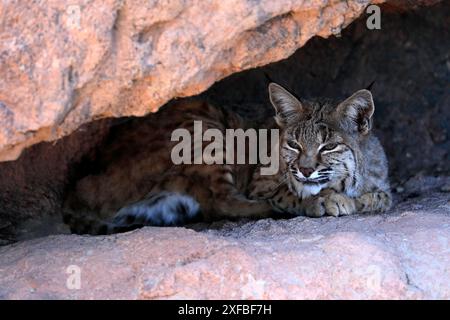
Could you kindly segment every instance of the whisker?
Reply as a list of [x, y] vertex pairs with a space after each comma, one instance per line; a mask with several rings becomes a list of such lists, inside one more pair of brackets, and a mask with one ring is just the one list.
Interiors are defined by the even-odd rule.
[[318, 174], [319, 177], [329, 176], [332, 172], [328, 173]]

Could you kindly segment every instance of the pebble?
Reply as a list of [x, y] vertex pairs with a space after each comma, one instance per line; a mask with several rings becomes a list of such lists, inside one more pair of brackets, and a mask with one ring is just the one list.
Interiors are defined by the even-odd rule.
[[395, 188], [396, 193], [401, 193], [405, 191], [404, 187], [400, 186], [399, 186]]

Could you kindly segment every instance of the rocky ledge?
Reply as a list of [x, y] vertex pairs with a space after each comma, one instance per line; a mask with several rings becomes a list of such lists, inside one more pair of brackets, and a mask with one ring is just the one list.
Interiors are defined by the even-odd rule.
[[419, 197], [413, 194], [398, 202], [393, 210], [385, 214], [313, 219], [302, 217], [286, 220], [267, 220], [216, 223], [208, 226], [196, 225], [191, 228], [145, 228], [124, 234], [97, 237], [68, 235], [59, 235], [22, 242], [0, 248], [0, 299], [180, 299], [304, 299], [450, 299], [450, 200], [446, 187]]
[[[0, 2], [0, 84], [0, 161], [15, 160], [24, 148], [38, 142], [55, 140], [70, 133], [83, 124], [101, 118], [133, 115], [140, 116], [156, 110], [172, 98], [189, 96], [202, 92], [216, 81], [233, 73], [286, 58], [313, 36], [327, 37], [336, 34], [363, 13], [365, 8], [372, 3], [381, 4], [387, 0], [329, 1], [280, 0], [276, 1], [213, 1], [191, 0], [152, 1], [146, 0], [130, 1], [114, 0], [96, 1], [74, 0], [69, 3], [62, 1], [27, 1], [12, 0]], [[434, 4], [439, 0], [423, 0], [414, 2], [403, 0], [389, 0], [392, 6], [403, 8]]]

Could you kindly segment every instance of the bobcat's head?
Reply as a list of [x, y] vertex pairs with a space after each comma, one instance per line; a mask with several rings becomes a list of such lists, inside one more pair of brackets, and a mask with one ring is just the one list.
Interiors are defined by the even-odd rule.
[[270, 99], [276, 111], [275, 119], [280, 129], [280, 170], [292, 192], [303, 198], [317, 194], [324, 188], [334, 188], [352, 195], [352, 190], [356, 190], [359, 179], [358, 163], [361, 159], [361, 146], [369, 135], [374, 111], [374, 105], [371, 93], [367, 90], [359, 90], [343, 102], [337, 103], [328, 100], [324, 101], [300, 101], [286, 90], [275, 83], [270, 83], [269, 88]]

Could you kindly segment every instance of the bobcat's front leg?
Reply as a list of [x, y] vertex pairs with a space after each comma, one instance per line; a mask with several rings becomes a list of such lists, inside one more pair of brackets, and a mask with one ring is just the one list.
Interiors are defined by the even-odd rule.
[[280, 179], [275, 179], [268, 177], [257, 177], [253, 180], [252, 190], [249, 197], [253, 199], [267, 199], [274, 210], [280, 213], [285, 213], [293, 215], [304, 215], [312, 217], [320, 217], [326, 215], [337, 216], [355, 214], [356, 208], [355, 200], [331, 189], [325, 189], [318, 195], [303, 199], [291, 192], [285, 183], [279, 183]]
[[252, 182], [250, 186], [249, 199], [255, 199], [264, 200], [268, 202], [274, 211], [293, 215], [302, 215], [301, 204], [301, 199], [290, 191], [288, 187], [280, 177], [268, 176], [260, 176], [259, 174], [255, 174]]
[[391, 207], [392, 203], [392, 198], [391, 193], [379, 190], [374, 192], [366, 193], [359, 197], [355, 201], [358, 212], [386, 211]]
[[355, 199], [349, 197], [344, 194], [335, 192], [334, 190], [329, 189], [325, 189], [316, 196], [310, 197], [302, 200], [302, 205], [303, 209], [306, 216], [313, 217], [321, 217], [325, 215], [333, 216], [337, 217], [338, 216], [350, 215], [356, 213], [356, 204]]
[[378, 191], [364, 194], [360, 197], [352, 198], [342, 193], [338, 193], [330, 189], [324, 189], [319, 195], [309, 198], [303, 200], [302, 205], [307, 216], [314, 217], [320, 217], [325, 215], [336, 216], [350, 215], [358, 212], [361, 213], [365, 212], [384, 211], [388, 210], [392, 204], [392, 199], [390, 193], [382, 191]]

